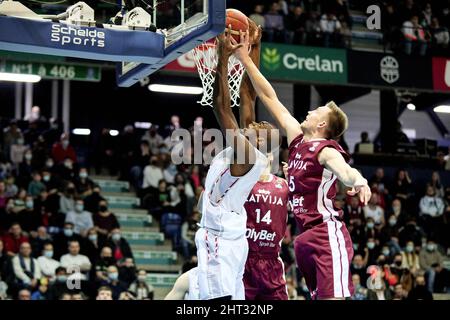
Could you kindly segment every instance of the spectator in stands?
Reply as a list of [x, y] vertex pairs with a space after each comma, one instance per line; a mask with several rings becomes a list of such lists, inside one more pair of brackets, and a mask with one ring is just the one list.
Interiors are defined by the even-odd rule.
[[17, 179], [19, 187], [27, 188], [29, 183], [31, 180], [31, 175], [33, 171], [37, 169], [34, 164], [33, 162], [33, 158], [32, 151], [30, 150], [26, 150], [24, 156], [24, 161], [21, 162], [19, 166]]
[[181, 231], [181, 244], [183, 251], [183, 255], [186, 259], [189, 258], [196, 249], [195, 242], [195, 234], [198, 229], [198, 225], [196, 224], [200, 222], [200, 213], [197, 211], [192, 213], [192, 215], [182, 224]]
[[305, 31], [307, 18], [301, 6], [296, 6], [291, 13], [287, 16], [285, 25], [286, 27], [287, 42], [293, 44], [291, 43], [300, 44], [304, 44], [306, 41], [306, 35]]
[[55, 274], [56, 270], [60, 265], [60, 264], [57, 260], [53, 259], [54, 252], [52, 243], [48, 243], [44, 246], [41, 257], [37, 258], [37, 262], [40, 268], [42, 275], [43, 276], [47, 278], [48, 280], [53, 281], [55, 280]]
[[422, 242], [422, 238], [424, 234], [422, 230], [418, 225], [417, 227], [417, 223], [414, 217], [409, 217], [406, 222], [406, 225], [399, 230], [399, 245], [402, 247], [406, 246], [406, 242], [411, 241], [413, 241], [415, 246], [420, 246]]
[[133, 187], [137, 190], [141, 189], [143, 186], [144, 171], [150, 160], [151, 153], [149, 143], [147, 140], [142, 140], [140, 143], [140, 148], [138, 152], [134, 156], [132, 160], [132, 166], [130, 170], [130, 175]]
[[71, 222], [74, 226], [74, 233], [78, 234], [86, 239], [88, 230], [94, 227], [94, 225], [92, 217], [92, 213], [88, 212], [89, 211], [84, 210], [84, 202], [81, 198], [77, 198], [75, 204], [75, 211], [69, 211], [66, 216], [66, 222]]
[[102, 199], [104, 199], [101, 195], [101, 188], [97, 185], [96, 184], [93, 188], [92, 193], [84, 198], [84, 206], [86, 211], [93, 213], [98, 211], [99, 204]]
[[48, 300], [49, 295], [48, 288], [48, 279], [44, 278], [41, 278], [39, 282], [38, 290], [35, 291], [31, 296], [31, 300]]
[[367, 251], [365, 251], [365, 257], [364, 257], [367, 266], [377, 264], [377, 260], [380, 254], [380, 247], [378, 243], [378, 241], [376, 237], [368, 237], [367, 241], [366, 246]]
[[121, 259], [128, 258], [133, 258], [133, 255], [129, 244], [127, 240], [121, 235], [121, 231], [119, 227], [117, 227], [112, 230], [111, 231], [109, 238], [106, 244], [107, 246], [111, 247], [113, 253], [113, 257], [114, 257], [116, 261], [120, 261]]
[[113, 300], [117, 300], [122, 292], [126, 291], [128, 287], [123, 282], [119, 280], [119, 275], [118, 270], [116, 266], [109, 266], [107, 270], [107, 278], [109, 278], [105, 281], [102, 281], [100, 285], [103, 286], [108, 286], [112, 291], [112, 296]]
[[367, 206], [363, 208], [365, 219], [372, 218], [375, 224], [378, 228], [382, 228], [385, 224], [384, 211], [378, 204], [378, 194], [375, 192], [373, 192]]
[[420, 209], [420, 213], [421, 223], [426, 233], [430, 235], [432, 231], [437, 229], [442, 222], [443, 214], [445, 207], [444, 203], [442, 199], [436, 195], [435, 188], [429, 184], [426, 189], [426, 193], [425, 196], [421, 198], [419, 205]]
[[19, 222], [23, 230], [31, 236], [35, 237], [37, 228], [41, 225], [41, 213], [37, 212], [34, 206], [34, 201], [32, 196], [28, 195], [27, 194], [25, 202], [25, 208], [18, 213]]
[[353, 257], [352, 264], [350, 267], [351, 273], [353, 275], [358, 275], [361, 283], [365, 285], [367, 278], [367, 273], [366, 271], [367, 263], [360, 254], [357, 254]]
[[18, 300], [31, 300], [31, 294], [30, 290], [26, 289], [21, 289], [18, 294]]
[[382, 272], [380, 269], [379, 274], [380, 275], [373, 277], [373, 275], [370, 279], [368, 287], [367, 296], [367, 300], [392, 300], [392, 294], [388, 287], [386, 287], [386, 283], [382, 277]]
[[66, 292], [67, 293], [62, 293], [60, 297], [59, 296], [59, 300], [72, 300], [72, 297], [70, 293]]
[[146, 283], [147, 275], [147, 271], [140, 269], [137, 274], [137, 278], [130, 286], [128, 290], [129, 291], [134, 294], [137, 300], [153, 300], [154, 298], [154, 287]]
[[409, 292], [407, 299], [410, 300], [433, 300], [433, 297], [431, 293], [427, 288], [426, 286], [425, 277], [422, 275], [418, 275], [415, 280], [415, 285], [413, 289]]
[[434, 281], [436, 275], [434, 265], [438, 265], [443, 266], [443, 257], [437, 249], [437, 245], [433, 239], [428, 239], [426, 246], [422, 248], [419, 254], [419, 258], [420, 268], [426, 271], [425, 276], [427, 280], [427, 287], [430, 292], [434, 292]]
[[367, 290], [363, 285], [362, 287], [361, 282], [359, 274], [352, 274], [352, 281], [354, 289], [354, 292], [351, 298], [351, 300], [366, 300], [367, 298]]
[[79, 172], [78, 177], [74, 180], [77, 193], [83, 198], [91, 194], [94, 187], [94, 183], [89, 177], [87, 169], [88, 168], [82, 167], [79, 170]]
[[352, 225], [356, 224], [357, 226], [361, 226], [365, 220], [363, 209], [361, 205], [358, 197], [354, 196], [355, 197], [350, 197], [349, 203], [344, 209], [345, 216], [349, 224]]
[[399, 21], [399, 14], [394, 8], [393, 4], [388, 3], [385, 7], [383, 13], [382, 11], [381, 20], [382, 25], [383, 39], [384, 49], [396, 50], [402, 34], [400, 30], [400, 25], [401, 21]]
[[334, 45], [339, 42], [339, 33], [341, 28], [341, 24], [333, 13], [328, 13], [321, 16], [320, 25], [323, 36], [323, 44], [325, 47], [329, 47]]
[[193, 165], [190, 170], [189, 180], [190, 180], [195, 190], [197, 190], [197, 188], [202, 187], [202, 179], [198, 165]]
[[9, 256], [15, 256], [20, 250], [20, 246], [24, 243], [29, 243], [29, 240], [27, 236], [22, 233], [22, 229], [19, 223], [15, 222], [17, 223], [12, 223], [12, 224], [9, 230], [9, 233], [3, 236], [3, 241], [5, 249], [4, 249]]
[[59, 178], [57, 176], [53, 175], [52, 171], [47, 168], [45, 168], [42, 172], [42, 182], [45, 186], [47, 191], [52, 194], [57, 192], [61, 187], [61, 182]]
[[99, 288], [98, 291], [96, 298], [96, 300], [113, 300], [112, 295], [113, 293], [110, 287], [108, 286], [103, 286]]
[[406, 200], [410, 197], [411, 193], [412, 180], [411, 180], [407, 171], [402, 169], [397, 172], [396, 178], [393, 185], [391, 189], [391, 194], [394, 198], [398, 198], [402, 200], [402, 201]]
[[401, 283], [397, 283], [394, 287], [394, 295], [392, 300], [405, 300], [407, 295]]
[[12, 264], [17, 283], [17, 287], [20, 289], [23, 288], [36, 289], [38, 285], [38, 282], [41, 277], [41, 271], [38, 263], [36, 259], [31, 256], [31, 245], [27, 242], [25, 242], [20, 245], [20, 251], [17, 255], [12, 258]]
[[97, 211], [93, 217], [93, 221], [96, 228], [97, 232], [102, 239], [102, 242], [108, 236], [110, 232], [114, 229], [120, 228], [119, 222], [114, 214], [108, 208], [108, 204], [106, 200], [102, 199], [99, 204]]
[[48, 296], [50, 300], [56, 300], [60, 298], [62, 294], [67, 292], [68, 291], [67, 280], [67, 275], [66, 270], [65, 268], [60, 266], [60, 267], [56, 268], [55, 271], [55, 281], [50, 283], [48, 290]]
[[402, 263], [403, 263], [402, 267], [410, 270], [413, 274], [420, 269], [419, 258], [419, 256], [415, 251], [414, 241], [408, 241], [404, 250], [404, 251], [401, 252], [402, 256]]
[[421, 15], [421, 24], [424, 28], [428, 28], [431, 25], [433, 14], [432, 8], [430, 3], [427, 3], [424, 8]]
[[11, 198], [15, 196], [18, 192], [19, 189], [15, 183], [15, 177], [11, 175], [7, 177], [7, 178], [5, 181], [5, 195], [7, 198]]
[[11, 160], [11, 162], [15, 168], [18, 168], [21, 163], [22, 163], [24, 159], [25, 153], [29, 148], [29, 146], [24, 144], [25, 143], [23, 137], [20, 135], [17, 139], [13, 140], [10, 147], [9, 148], [10, 152], [8, 156]]
[[113, 257], [111, 248], [107, 246], [106, 246], [101, 249], [100, 256], [100, 258], [96, 260], [94, 268], [95, 270], [95, 280], [99, 282], [106, 281], [108, 280], [108, 276], [107, 271], [109, 266], [114, 266], [116, 262], [116, 261]]
[[429, 183], [429, 185], [433, 187], [435, 190], [435, 192], [436, 196], [441, 198], [444, 197], [444, 186], [442, 185], [440, 176], [438, 171], [433, 171], [432, 173], [431, 180]]
[[119, 279], [125, 284], [126, 284], [127, 289], [136, 279], [136, 267], [134, 263], [133, 258], [126, 258], [122, 259], [123, 263], [119, 261], [118, 265], [119, 269]]
[[254, 11], [249, 17], [250, 19], [254, 21], [257, 26], [261, 26], [264, 30], [265, 26], [265, 20], [263, 15], [262, 14], [264, 10], [264, 5], [262, 4], [258, 4], [254, 6]]
[[158, 162], [158, 157], [154, 156], [152, 156], [150, 160], [150, 164], [148, 165], [144, 168], [144, 172], [142, 188], [147, 189], [150, 193], [158, 188], [159, 181], [163, 179], [163, 172]]
[[74, 183], [70, 182], [69, 182], [66, 187], [64, 193], [60, 195], [59, 211], [67, 215], [68, 212], [76, 210], [75, 209], [75, 198], [77, 197], [76, 190]]
[[46, 227], [42, 226], [41, 226], [37, 229], [36, 236], [30, 238], [30, 243], [32, 247], [32, 251], [36, 256], [34, 257], [39, 257], [39, 256], [47, 243], [52, 243], [52, 239], [50, 235], [47, 232], [47, 231]]
[[52, 157], [56, 164], [58, 164], [62, 163], [68, 158], [72, 160], [72, 162], [76, 163], [77, 161], [76, 154], [74, 148], [70, 145], [69, 136], [67, 133], [63, 133], [60, 138], [60, 141], [54, 144], [52, 148]]
[[76, 273], [78, 277], [82, 280], [87, 280], [86, 274], [90, 271], [92, 265], [88, 257], [79, 253], [80, 251], [80, 246], [79, 241], [73, 240], [69, 242], [68, 249], [69, 253], [62, 256], [60, 260], [60, 265], [70, 272], [71, 271]]
[[368, 144], [372, 144], [372, 145], [374, 144], [370, 141], [368, 132], [364, 131], [363, 133], [362, 131], [360, 138], [361, 136], [361, 141], [355, 144], [354, 152], [357, 153], [361, 152], [360, 151], [360, 145], [362, 144], [366, 145]]
[[280, 41], [284, 41], [285, 33], [284, 19], [280, 12], [280, 7], [277, 2], [273, 2], [270, 7], [269, 11], [264, 16], [265, 21], [264, 26], [265, 24], [265, 32], [267, 36], [267, 42], [274, 42], [275, 40]]
[[391, 206], [387, 211], [388, 216], [392, 219], [394, 219], [390, 216], [394, 216], [396, 220], [396, 226], [401, 227], [405, 225], [407, 216], [406, 212], [403, 209], [402, 203], [400, 199], [397, 198], [392, 201]]
[[404, 50], [407, 55], [411, 55], [413, 48], [418, 47], [419, 51], [419, 55], [423, 56], [426, 54], [427, 44], [427, 40], [425, 31], [419, 23], [419, 19], [417, 15], [413, 15], [410, 20], [408, 20], [403, 23], [402, 31], [404, 36], [405, 41], [405, 45]]
[[33, 180], [29, 183], [28, 188], [28, 194], [35, 198], [36, 197], [44, 190], [45, 190], [46, 186], [43, 184], [41, 180], [42, 178], [39, 172], [33, 172], [32, 176]]
[[63, 226], [63, 231], [55, 235], [54, 240], [55, 259], [60, 259], [61, 256], [67, 252], [69, 242], [74, 241], [78, 241], [76, 242], [81, 243], [82, 239], [80, 235], [74, 233], [74, 227], [73, 223], [69, 222], [65, 222]]
[[3, 154], [5, 159], [10, 160], [14, 163], [10, 157], [10, 150], [12, 145], [16, 143], [19, 139], [22, 139], [22, 146], [24, 142], [22, 134], [20, 128], [18, 128], [17, 124], [17, 120], [14, 119], [10, 121], [8, 126], [3, 130]]
[[76, 176], [75, 172], [75, 163], [74, 163], [71, 158], [66, 157], [62, 163], [57, 165], [55, 169], [55, 173], [57, 173], [61, 178], [61, 179], [72, 182]]
[[95, 263], [98, 258], [101, 248], [103, 248], [103, 243], [98, 237], [97, 231], [95, 227], [92, 228], [88, 230], [87, 240], [84, 245], [84, 252], [88, 257], [90, 261]]
[[142, 136], [141, 140], [143, 141], [147, 141], [148, 143], [149, 150], [152, 154], [157, 155], [160, 153], [160, 149], [163, 145], [163, 140], [162, 136], [158, 134], [158, 128], [156, 125], [152, 125], [148, 131]]

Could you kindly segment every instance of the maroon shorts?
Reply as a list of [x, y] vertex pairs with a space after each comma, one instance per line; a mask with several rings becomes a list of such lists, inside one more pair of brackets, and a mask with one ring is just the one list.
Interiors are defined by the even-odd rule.
[[353, 250], [351, 238], [344, 223], [334, 220], [332, 220], [313, 227], [305, 231], [296, 238], [294, 244], [296, 259], [300, 271], [304, 277], [313, 299], [324, 299], [350, 297], [353, 293], [353, 288], [350, 270], [350, 266], [353, 256]]
[[284, 265], [280, 257], [266, 257], [255, 254], [249, 253], [247, 260], [243, 279], [245, 290], [245, 296], [246, 300], [288, 300], [286, 284], [284, 273]]

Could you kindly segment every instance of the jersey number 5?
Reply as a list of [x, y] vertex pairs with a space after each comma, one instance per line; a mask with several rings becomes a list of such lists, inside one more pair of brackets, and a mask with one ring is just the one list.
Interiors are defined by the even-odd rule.
[[295, 190], [294, 176], [289, 176], [289, 191], [292, 192]]
[[265, 222], [269, 225], [272, 222], [271, 217], [271, 210], [268, 210], [266, 214], [264, 215], [262, 219], [260, 219], [261, 215], [261, 210], [259, 209], [257, 209], [255, 210], [256, 214], [256, 223]]

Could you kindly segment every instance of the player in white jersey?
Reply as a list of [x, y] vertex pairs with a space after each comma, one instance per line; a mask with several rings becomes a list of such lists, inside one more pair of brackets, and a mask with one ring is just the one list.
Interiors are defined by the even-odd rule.
[[[243, 133], [247, 135], [251, 129], [257, 138], [251, 141], [240, 133], [239, 126], [230, 107], [230, 95], [227, 79], [229, 58], [238, 45], [233, 45], [230, 40], [230, 34], [218, 36], [218, 61], [216, 77], [214, 87], [214, 113], [223, 132], [232, 131], [233, 137], [232, 146], [226, 148], [213, 159], [205, 181], [205, 189], [199, 203], [202, 214], [202, 218], [200, 224], [201, 228], [197, 231], [195, 239], [197, 248], [198, 264], [198, 276], [200, 295], [200, 300], [221, 299], [245, 299], [245, 292], [242, 279], [248, 251], [248, 244], [245, 236], [246, 228], [246, 214], [243, 208], [249, 193], [267, 165], [268, 160], [266, 156], [257, 149], [266, 150], [271, 146], [270, 140], [272, 127], [269, 123], [252, 123]], [[244, 81], [241, 86], [241, 105], [247, 103], [254, 103], [250, 97], [256, 96], [249, 93], [252, 89], [250, 81]], [[236, 161], [243, 152], [245, 156], [242, 162]]]
[[200, 296], [198, 284], [198, 269], [199, 268], [195, 267], [184, 273], [178, 278], [174, 285], [172, 289], [165, 298], [165, 300], [199, 300]]

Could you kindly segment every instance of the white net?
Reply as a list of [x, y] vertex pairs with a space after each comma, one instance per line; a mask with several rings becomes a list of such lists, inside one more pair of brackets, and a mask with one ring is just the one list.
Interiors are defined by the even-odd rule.
[[[213, 90], [216, 73], [216, 69], [218, 61], [217, 56], [216, 41], [203, 43], [194, 49], [194, 58], [203, 88], [203, 94], [202, 99], [197, 102], [204, 106], [208, 106], [213, 107]], [[244, 67], [238, 59], [233, 54], [228, 61], [228, 78], [231, 100], [231, 106], [234, 107], [239, 105], [239, 95], [240, 87], [244, 71]]]

